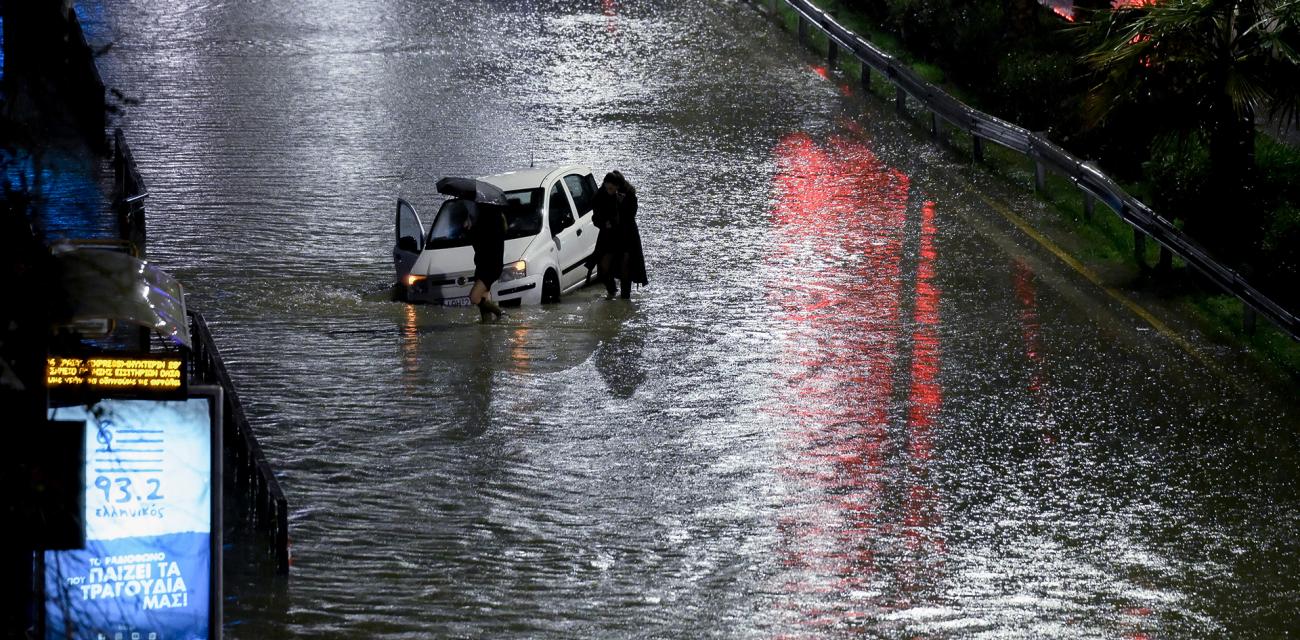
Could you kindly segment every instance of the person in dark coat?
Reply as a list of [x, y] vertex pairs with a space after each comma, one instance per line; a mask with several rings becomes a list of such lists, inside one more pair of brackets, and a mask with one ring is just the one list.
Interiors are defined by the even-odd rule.
[[613, 298], [616, 291], [616, 279], [621, 286], [621, 298], [630, 298], [632, 284], [648, 285], [641, 239], [636, 222], [638, 205], [635, 188], [627, 181], [619, 171], [612, 171], [606, 175], [595, 197], [593, 205], [593, 222], [599, 231], [593, 258], [599, 266], [599, 272], [609, 298]]
[[479, 307], [482, 320], [487, 322], [493, 314], [497, 320], [504, 315], [503, 311], [491, 298], [490, 293], [491, 287], [500, 276], [503, 270], [505, 233], [507, 224], [502, 209], [497, 206], [478, 203], [471, 205], [475, 211], [466, 217], [465, 228], [469, 234], [474, 251], [475, 281], [470, 293], [470, 302]]

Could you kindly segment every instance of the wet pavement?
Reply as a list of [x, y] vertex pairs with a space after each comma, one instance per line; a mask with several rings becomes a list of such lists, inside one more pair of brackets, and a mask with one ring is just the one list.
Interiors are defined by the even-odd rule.
[[[227, 567], [227, 637], [1274, 637], [1291, 629], [1299, 597], [1293, 401], [1248, 384], [1235, 388], [1007, 224], [979, 196], [993, 186], [813, 60], [747, 5], [698, 0], [625, 2], [166, 2], [131, 0], [78, 6], [92, 41], [116, 44], [99, 62], [107, 84], [140, 101], [123, 122], [150, 190], [150, 258], [186, 283], [191, 306], [208, 317], [259, 437], [290, 501], [294, 568], [287, 582], [243, 566]], [[528, 165], [530, 160], [620, 169], [638, 186], [651, 284], [628, 301], [605, 301], [598, 286], [484, 326], [470, 310], [405, 305], [388, 300], [394, 198], [435, 211], [434, 180], [445, 175], [485, 175]]]

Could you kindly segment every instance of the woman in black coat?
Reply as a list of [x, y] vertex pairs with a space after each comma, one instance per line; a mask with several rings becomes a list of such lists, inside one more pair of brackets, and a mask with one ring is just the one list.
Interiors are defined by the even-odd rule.
[[507, 223], [500, 207], [476, 202], [474, 214], [466, 217], [466, 229], [469, 233], [474, 251], [475, 281], [470, 293], [470, 302], [479, 307], [482, 320], [486, 322], [492, 314], [498, 319], [502, 317], [503, 311], [490, 297], [491, 286], [500, 276], [503, 270], [505, 232]]
[[595, 197], [593, 205], [593, 221], [599, 232], [593, 257], [598, 261], [601, 276], [609, 298], [613, 298], [616, 291], [615, 279], [621, 284], [621, 298], [630, 298], [632, 284], [648, 285], [641, 239], [636, 222], [636, 215], [638, 206], [635, 188], [616, 170], [606, 175]]

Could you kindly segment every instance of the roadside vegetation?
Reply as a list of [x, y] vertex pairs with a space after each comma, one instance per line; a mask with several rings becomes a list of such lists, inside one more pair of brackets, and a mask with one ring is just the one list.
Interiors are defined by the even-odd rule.
[[[1088, 158], [1270, 297], [1295, 313], [1300, 313], [1300, 133], [1294, 133], [1300, 111], [1300, 0], [1165, 0], [1112, 9], [1109, 0], [1076, 0], [1067, 17], [1032, 0], [820, 0], [817, 4], [845, 25], [905, 62], [922, 75], [978, 109], [1043, 133], [1078, 157]], [[1246, 342], [1295, 380], [1300, 380], [1300, 346], [1263, 321], [1253, 336], [1242, 332], [1240, 306], [1175, 261], [1171, 269], [1149, 274], [1166, 290], [1182, 295], [1222, 339]], [[1117, 260], [1132, 259], [1132, 229], [1099, 205], [1093, 218], [1084, 220], [1077, 192], [1063, 182], [1050, 183], [1044, 195], [1056, 204], [1092, 248], [1093, 258]], [[994, 169], [1016, 175], [1025, 170], [1022, 157], [988, 144], [986, 156]], [[783, 8], [783, 17], [793, 29], [796, 15]], [[858, 63], [849, 56], [845, 71], [856, 73]], [[813, 46], [825, 47], [825, 40], [817, 34]], [[1147, 242], [1152, 265], [1156, 244]]]

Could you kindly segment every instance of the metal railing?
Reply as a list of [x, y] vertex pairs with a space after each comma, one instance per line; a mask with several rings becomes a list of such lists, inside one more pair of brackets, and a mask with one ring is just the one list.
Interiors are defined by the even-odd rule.
[[1257, 313], [1265, 317], [1294, 340], [1300, 341], [1300, 318], [1256, 289], [1234, 270], [1222, 264], [1168, 220], [1160, 216], [1144, 203], [1124, 191], [1116, 182], [1093, 165], [1078, 159], [1040, 134], [971, 108], [919, 76], [906, 65], [846, 28], [808, 0], [767, 0], [768, 13], [775, 16], [779, 2], [783, 2], [795, 11], [799, 20], [798, 35], [801, 44], [807, 44], [808, 26], [813, 24], [825, 35], [828, 45], [828, 63], [833, 66], [838, 60], [840, 48], [848, 49], [862, 64], [862, 85], [869, 86], [872, 70], [895, 86], [895, 104], [899, 113], [906, 114], [906, 97], [910, 97], [930, 113], [931, 130], [937, 137], [940, 118], [972, 136], [972, 152], [977, 161], [983, 160], [983, 141], [987, 140], [1024, 155], [1035, 163], [1035, 188], [1044, 190], [1045, 172], [1050, 170], [1069, 179], [1085, 196], [1085, 211], [1091, 214], [1093, 199], [1103, 203], [1134, 229], [1135, 249], [1139, 262], [1143, 261], [1145, 238], [1150, 237], [1161, 246], [1163, 263], [1171, 251], [1224, 291], [1243, 302], [1243, 323], [1248, 332], [1253, 332]]
[[132, 245], [134, 254], [143, 259], [145, 255], [146, 241], [144, 200], [148, 194], [147, 190], [121, 128], [116, 128], [114, 132], [114, 142], [112, 163], [114, 174], [112, 205], [118, 224], [120, 238]]
[[278, 573], [287, 575], [290, 567], [287, 500], [250, 426], [232, 381], [202, 314], [190, 311], [193, 347], [191, 362], [193, 379], [220, 385], [223, 390], [223, 435], [227, 470], [233, 470], [226, 477], [226, 495], [236, 498], [235, 506], [239, 511], [237, 522], [244, 523], [266, 543], [265, 555], [274, 561]]

